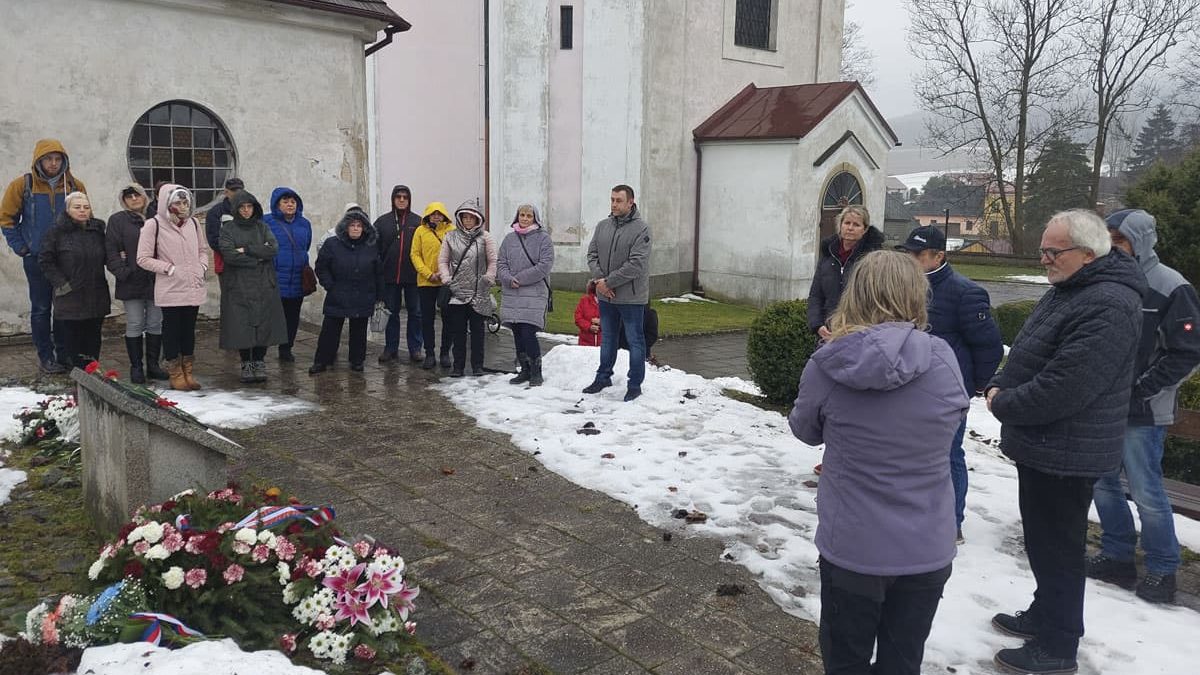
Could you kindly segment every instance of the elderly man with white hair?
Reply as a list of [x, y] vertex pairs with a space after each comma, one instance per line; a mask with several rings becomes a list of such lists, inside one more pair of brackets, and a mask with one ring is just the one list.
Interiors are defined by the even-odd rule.
[[1121, 463], [1133, 370], [1142, 323], [1142, 296], [1147, 284], [1134, 259], [1113, 252], [1106, 223], [1091, 211], [1073, 210], [1055, 214], [1046, 225], [1039, 251], [1052, 288], [1040, 299], [1012, 346], [1006, 365], [985, 389], [989, 408], [1002, 424], [1001, 450], [1017, 464], [1025, 549], [1036, 584], [1033, 602], [1026, 611], [994, 616], [992, 623], [999, 631], [1028, 640], [1023, 647], [1000, 650], [995, 657], [997, 665], [1018, 673], [1075, 673], [1078, 642], [1084, 633], [1083, 616], [1087, 520], [1095, 480], [1115, 470]]

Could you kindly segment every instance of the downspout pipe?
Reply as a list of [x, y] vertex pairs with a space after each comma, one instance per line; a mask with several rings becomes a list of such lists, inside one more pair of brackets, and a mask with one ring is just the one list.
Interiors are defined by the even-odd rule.
[[392, 43], [394, 34], [398, 32], [406, 31], [410, 27], [404, 27], [394, 24], [390, 24], [384, 28], [385, 37], [377, 42], [366, 47], [364, 57], [368, 57]]
[[694, 146], [696, 157], [694, 215], [693, 248], [693, 263], [692, 292], [703, 297], [704, 291], [700, 283], [699, 263], [700, 259], [701, 208], [702, 149], [699, 140], [694, 140]]
[[490, 213], [490, 195], [491, 191], [490, 170], [490, 149], [491, 131], [490, 108], [490, 48], [491, 44], [490, 27], [490, 0], [484, 0], [483, 7], [483, 115], [484, 119], [483, 138], [483, 157], [484, 201], [485, 227], [490, 231], [492, 221]]

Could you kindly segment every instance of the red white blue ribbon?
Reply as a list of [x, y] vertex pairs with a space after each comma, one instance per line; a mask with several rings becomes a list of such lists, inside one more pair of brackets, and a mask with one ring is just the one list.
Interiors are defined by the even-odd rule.
[[[268, 529], [284, 523], [303, 518], [315, 527], [319, 527], [333, 520], [335, 516], [333, 508], [329, 506], [317, 507], [285, 505], [287, 506], [264, 506], [247, 515], [233, 526], [234, 530], [255, 526], [259, 529]], [[175, 521], [176, 530], [185, 531], [191, 528], [188, 514], [180, 514]]]
[[[139, 612], [130, 615], [130, 619], [136, 621], [146, 621], [148, 624], [140, 639], [156, 646], [160, 645], [165, 629], [174, 633], [182, 638], [204, 639], [204, 634], [183, 624], [179, 619], [167, 614], [147, 612]], [[173, 641], [168, 635], [168, 641]]]

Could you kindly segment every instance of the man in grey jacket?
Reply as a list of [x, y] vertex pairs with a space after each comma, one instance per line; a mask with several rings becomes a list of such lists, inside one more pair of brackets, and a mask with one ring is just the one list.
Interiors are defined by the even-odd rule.
[[623, 401], [632, 401], [640, 395], [645, 372], [645, 342], [643, 327], [645, 306], [649, 301], [649, 263], [651, 251], [650, 227], [641, 218], [635, 202], [633, 189], [626, 185], [617, 185], [611, 192], [611, 215], [597, 225], [589, 246], [587, 259], [599, 306], [601, 326], [601, 357], [595, 380], [582, 391], [586, 394], [594, 394], [611, 385], [619, 340], [618, 331], [623, 329], [630, 351], [627, 390]]

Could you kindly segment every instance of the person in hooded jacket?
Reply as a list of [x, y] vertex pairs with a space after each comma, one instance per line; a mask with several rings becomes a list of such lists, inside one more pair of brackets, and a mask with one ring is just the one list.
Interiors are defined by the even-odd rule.
[[335, 236], [325, 240], [319, 251], [315, 271], [319, 282], [326, 292], [323, 310], [324, 316], [313, 363], [308, 372], [314, 375], [324, 371], [336, 361], [344, 323], [349, 319], [349, 362], [352, 371], [363, 372], [366, 353], [367, 325], [377, 303], [382, 301], [382, 279], [377, 248], [377, 234], [367, 214], [359, 209], [350, 209], [335, 228]]
[[392, 208], [374, 222], [379, 238], [378, 245], [384, 279], [384, 302], [390, 314], [385, 329], [385, 347], [378, 359], [381, 364], [398, 360], [400, 328], [400, 309], [407, 311], [406, 331], [406, 344], [411, 362], [422, 362], [423, 338], [421, 328], [421, 314], [416, 271], [411, 254], [415, 235], [421, 224], [421, 218], [413, 212], [411, 191], [406, 185], [395, 185], [391, 197]]
[[68, 350], [76, 367], [83, 367], [100, 357], [102, 324], [111, 307], [111, 298], [104, 272], [105, 256], [105, 222], [94, 217], [87, 194], [74, 192], [65, 197], [65, 210], [59, 213], [55, 226], [42, 239], [38, 259], [42, 272], [54, 289], [55, 299], [54, 318], [61, 323]]
[[469, 330], [471, 350], [470, 356], [472, 376], [483, 375], [485, 318], [495, 312], [495, 302], [489, 290], [495, 284], [497, 264], [497, 251], [494, 239], [484, 228], [484, 217], [477, 199], [464, 202], [455, 212], [457, 228], [447, 234], [439, 252], [438, 263], [439, 276], [450, 289], [451, 295], [448, 305], [444, 308], [443, 321], [449, 328], [453, 357], [450, 377], [463, 377], [465, 367], [467, 334]]
[[267, 381], [265, 356], [268, 346], [284, 344], [287, 339], [287, 329], [274, 262], [279, 252], [279, 245], [270, 228], [263, 222], [261, 206], [252, 194], [243, 189], [231, 198], [232, 215], [223, 222], [219, 237], [219, 244], [225, 268], [220, 278], [221, 296], [220, 348], [238, 350], [241, 358], [240, 381], [246, 383]]
[[512, 231], [506, 235], [500, 246], [497, 258], [496, 271], [501, 290], [501, 322], [512, 330], [520, 371], [509, 383], [516, 385], [528, 382], [530, 386], [540, 386], [543, 382], [540, 344], [535, 333], [544, 329], [550, 294], [549, 278], [554, 262], [554, 248], [550, 235], [543, 227], [537, 209], [532, 205], [526, 204], [518, 207], [511, 226]]
[[820, 243], [820, 255], [810, 288], [807, 306], [808, 327], [823, 340], [827, 340], [829, 334], [828, 321], [837, 307], [843, 289], [856, 262], [868, 253], [882, 248], [885, 238], [882, 232], [870, 225], [870, 214], [864, 206], [850, 205], [843, 209], [837, 219], [838, 225], [837, 232]]
[[[417, 274], [418, 295], [420, 303], [422, 338], [425, 357], [422, 367], [431, 370], [438, 365], [439, 357], [435, 357], [435, 323], [439, 289], [444, 282], [439, 273], [438, 260], [444, 239], [454, 228], [445, 206], [440, 202], [432, 202], [426, 206], [421, 223], [414, 235], [410, 258]], [[449, 327], [443, 315], [442, 337], [440, 359], [442, 367], [449, 368], [451, 364], [450, 353]]]
[[162, 311], [154, 302], [154, 275], [138, 266], [136, 262], [138, 241], [145, 219], [148, 197], [144, 189], [138, 183], [132, 183], [121, 190], [119, 197], [123, 209], [111, 215], [106, 227], [106, 266], [116, 279], [114, 296], [124, 304], [126, 322], [125, 342], [130, 363], [130, 381], [143, 385], [147, 378], [165, 381], [168, 377], [158, 364], [161, 352]]
[[304, 208], [303, 201], [297, 192], [287, 187], [277, 187], [272, 192], [269, 212], [263, 218], [279, 245], [278, 255], [274, 259], [274, 267], [277, 277], [279, 293], [286, 323], [286, 341], [278, 346], [278, 359], [283, 362], [294, 362], [293, 348], [299, 325], [302, 306], [305, 295], [303, 285], [304, 269], [310, 265], [309, 254], [313, 235], [311, 222], [303, 215]]
[[599, 307], [595, 292], [595, 284], [589, 282], [584, 293], [578, 302], [574, 314], [574, 321], [579, 330], [578, 341], [579, 346], [601, 346], [601, 328]]
[[30, 172], [11, 181], [0, 199], [0, 229], [13, 252], [22, 259], [30, 301], [30, 321], [32, 337], [38, 356], [40, 369], [45, 373], [58, 374], [66, 372], [72, 362], [65, 340], [51, 317], [55, 295], [53, 286], [43, 275], [38, 258], [43, 238], [56, 223], [59, 214], [65, 210], [65, 196], [74, 191], [86, 193], [85, 185], [72, 174], [69, 158], [62, 144], [56, 139], [43, 139], [36, 142]]
[[140, 267], [155, 274], [154, 292], [155, 304], [163, 310], [163, 354], [172, 388], [178, 390], [197, 390], [202, 387], [194, 378], [195, 329], [199, 308], [207, 298], [206, 279], [210, 253], [204, 232], [193, 214], [194, 200], [191, 191], [180, 185], [167, 183], [158, 191], [158, 210], [141, 229], [137, 251], [137, 262]]
[[814, 542], [820, 554], [821, 604], [819, 640], [826, 673], [878, 673], [919, 675], [927, 638], [956, 554], [954, 500], [948, 448], [970, 404], [954, 352], [945, 341], [927, 333], [927, 281], [905, 253], [883, 250], [863, 256], [851, 274], [838, 311], [830, 318], [828, 344], [814, 353], [802, 373], [789, 424], [795, 436], [808, 445], [826, 444], [817, 500], [818, 526]]

